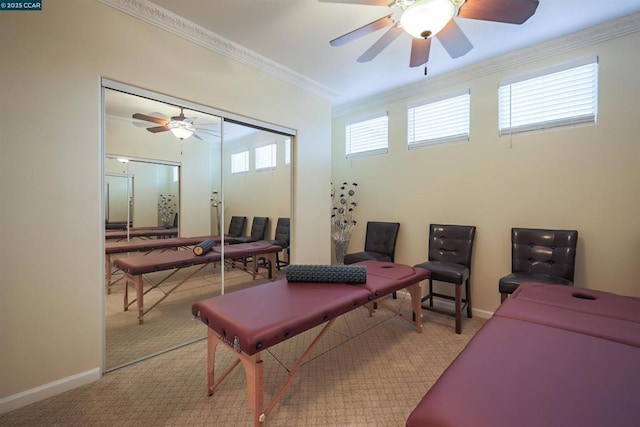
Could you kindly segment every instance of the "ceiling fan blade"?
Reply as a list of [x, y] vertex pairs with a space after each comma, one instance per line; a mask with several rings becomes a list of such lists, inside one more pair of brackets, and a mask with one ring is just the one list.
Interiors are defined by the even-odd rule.
[[497, 22], [516, 24], [521, 24], [528, 20], [535, 12], [539, 4], [539, 0], [467, 0], [460, 8], [458, 17], [470, 19], [483, 20]]
[[395, 26], [391, 28], [357, 59], [357, 62], [363, 63], [364, 62], [368, 62], [375, 58], [378, 54], [400, 35], [404, 31], [399, 27]]
[[410, 61], [410, 67], [417, 67], [427, 63], [429, 57], [431, 42], [431, 38], [421, 39], [416, 38], [412, 38], [411, 54]]
[[210, 129], [208, 129], [200, 127], [196, 127], [197, 132], [206, 134], [219, 136], [221, 134], [220, 130]]
[[168, 131], [171, 129], [167, 126], [156, 126], [158, 127], [153, 127], [147, 128], [148, 131], [153, 133], [157, 133], [167, 131]]
[[163, 125], [164, 125], [169, 122], [168, 121], [160, 118], [147, 115], [139, 113], [135, 113], [132, 117], [136, 119], [143, 120]]
[[462, 56], [469, 52], [473, 48], [472, 44], [458, 25], [453, 18], [436, 36], [452, 58], [457, 58]]
[[366, 35], [393, 24], [393, 20], [390, 18], [391, 14], [388, 15], [370, 23], [330, 41], [330, 46], [340, 46]]
[[360, 5], [383, 6], [390, 6], [395, 2], [392, 0], [318, 0], [319, 2], [332, 3], [358, 4]]

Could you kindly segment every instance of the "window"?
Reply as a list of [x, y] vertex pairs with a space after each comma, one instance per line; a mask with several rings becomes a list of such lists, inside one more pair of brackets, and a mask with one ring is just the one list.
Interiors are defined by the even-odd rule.
[[276, 143], [271, 144], [262, 146], [255, 148], [255, 170], [270, 170], [276, 168]]
[[500, 118], [500, 135], [554, 127], [586, 123], [595, 123], [597, 116], [597, 73], [598, 69], [597, 58], [586, 59], [525, 76], [501, 82], [499, 90]]
[[469, 140], [470, 104], [470, 95], [467, 90], [464, 94], [442, 97], [427, 103], [408, 108], [408, 145], [409, 149], [449, 142]]
[[384, 115], [346, 125], [346, 156], [349, 157], [387, 153], [388, 149], [388, 115]]
[[172, 179], [174, 183], [177, 183], [179, 180], [179, 170], [178, 166], [173, 166], [172, 169]]
[[238, 173], [249, 172], [249, 150], [233, 154], [232, 153], [231, 160], [231, 173], [233, 174]]
[[291, 138], [287, 138], [284, 142], [284, 148], [285, 162], [285, 166], [290, 166], [291, 162]]

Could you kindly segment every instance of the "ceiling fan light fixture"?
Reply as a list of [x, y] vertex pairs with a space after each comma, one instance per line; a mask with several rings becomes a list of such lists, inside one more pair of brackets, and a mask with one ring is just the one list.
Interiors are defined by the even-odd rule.
[[188, 138], [195, 132], [195, 128], [191, 122], [187, 119], [180, 121], [172, 120], [165, 126], [169, 127], [172, 134], [181, 140]]
[[457, 10], [456, 6], [452, 0], [418, 0], [408, 7], [402, 14], [400, 20], [400, 24], [405, 31], [416, 38], [427, 38], [435, 35], [444, 28], [447, 24], [455, 15]]

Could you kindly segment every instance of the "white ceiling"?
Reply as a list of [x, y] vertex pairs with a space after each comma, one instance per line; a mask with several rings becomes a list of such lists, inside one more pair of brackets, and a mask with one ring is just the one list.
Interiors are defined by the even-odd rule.
[[[340, 47], [331, 47], [328, 41], [388, 14], [388, 8], [368, 5], [324, 2], [316, 0], [149, 0], [150, 2], [304, 76], [336, 92], [333, 104], [338, 105], [425, 79], [422, 67], [409, 68], [410, 36], [404, 33], [369, 63], [359, 63], [355, 60], [387, 30], [380, 30]], [[541, 0], [535, 15], [522, 25], [516, 25], [456, 18], [457, 23], [475, 47], [461, 58], [452, 59], [437, 41], [433, 41], [428, 66], [431, 77], [545, 41], [594, 26], [601, 23], [640, 11], [640, 0]]]
[[[358, 4], [320, 2], [316, 0], [150, 0], [151, 2], [250, 50], [309, 78], [337, 92], [333, 104], [341, 104], [425, 79], [422, 67], [409, 68], [410, 36], [405, 32], [370, 63], [359, 63], [355, 60], [387, 30], [380, 30], [340, 47], [331, 47], [328, 41], [386, 15], [389, 8]], [[522, 48], [526, 47], [640, 11], [640, 0], [541, 0], [535, 15], [522, 25], [516, 25], [456, 18], [458, 24], [475, 47], [467, 54], [455, 60], [450, 58], [438, 41], [433, 41], [429, 61], [429, 76], [433, 76]]]

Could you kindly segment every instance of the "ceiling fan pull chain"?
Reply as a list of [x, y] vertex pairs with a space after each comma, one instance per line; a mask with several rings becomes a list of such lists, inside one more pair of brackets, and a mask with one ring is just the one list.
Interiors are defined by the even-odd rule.
[[[426, 42], [428, 38], [428, 36], [426, 36], [424, 37], [425, 41], [425, 47], [426, 55], [428, 58], [429, 52], [429, 46]], [[427, 62], [425, 62], [424, 69], [424, 74], [426, 77], [427, 73]]]

